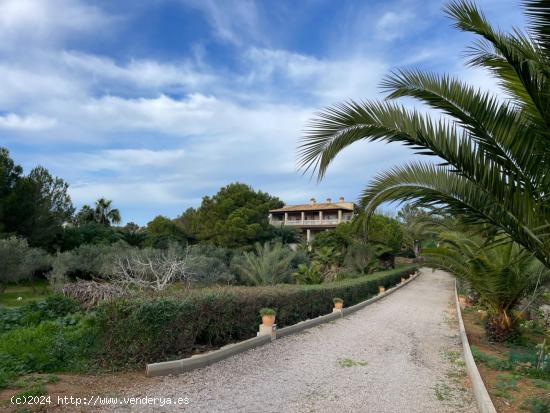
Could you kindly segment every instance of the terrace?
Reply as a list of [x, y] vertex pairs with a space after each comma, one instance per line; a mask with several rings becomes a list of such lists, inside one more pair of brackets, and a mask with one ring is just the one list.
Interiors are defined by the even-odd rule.
[[317, 203], [314, 197], [311, 199], [309, 204], [295, 205], [290, 205], [278, 209], [270, 210], [269, 219], [270, 224], [276, 226], [289, 226], [301, 229], [308, 243], [312, 241], [316, 233], [321, 231], [334, 229], [338, 224], [351, 221], [354, 215], [355, 204], [351, 202], [346, 202], [344, 198], [340, 197], [338, 202], [334, 202], [329, 198], [323, 203]]

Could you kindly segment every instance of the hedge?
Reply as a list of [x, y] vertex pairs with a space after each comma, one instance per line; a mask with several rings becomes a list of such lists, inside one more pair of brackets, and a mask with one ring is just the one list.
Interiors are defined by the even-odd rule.
[[416, 266], [406, 266], [392, 270], [337, 282], [314, 285], [281, 285], [265, 287], [229, 287], [211, 288], [194, 291], [185, 296], [177, 295], [116, 301], [101, 305], [98, 313], [104, 359], [109, 360], [115, 365], [125, 365], [187, 357], [200, 350], [223, 345], [255, 336], [260, 319], [258, 311], [264, 307], [277, 309], [277, 326], [282, 327], [331, 312], [334, 297], [343, 298], [345, 305], [349, 306], [365, 300], [378, 293], [379, 285], [388, 288], [400, 282], [400, 277], [407, 277], [416, 270]]

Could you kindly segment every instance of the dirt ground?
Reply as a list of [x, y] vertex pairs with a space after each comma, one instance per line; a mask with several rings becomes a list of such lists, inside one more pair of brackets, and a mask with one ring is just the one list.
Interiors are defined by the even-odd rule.
[[[81, 397], [98, 396], [117, 396], [123, 393], [133, 386], [140, 385], [151, 385], [152, 382], [159, 381], [155, 378], [146, 378], [144, 374], [145, 370], [140, 371], [113, 373], [106, 373], [94, 375], [62, 374], [58, 373], [54, 375], [59, 379], [56, 383], [45, 384], [47, 395], [51, 396], [52, 404], [48, 405], [32, 407], [30, 406], [21, 406], [18, 408], [10, 403], [11, 397], [22, 391], [19, 389], [5, 389], [0, 391], [0, 411], [11, 412], [23, 411], [34, 412], [71, 411], [79, 411], [74, 406], [65, 408], [57, 403], [58, 399], [67, 396]], [[35, 374], [30, 377], [48, 376]]]
[[[512, 373], [509, 371], [501, 371], [490, 369], [483, 363], [477, 362], [478, 368], [496, 409], [500, 413], [525, 412], [529, 410], [522, 409], [521, 406], [525, 400], [535, 398], [540, 398], [548, 395], [548, 390], [536, 387], [530, 378], [522, 377], [517, 377], [517, 388], [508, 391], [511, 397], [504, 397], [498, 396], [496, 386], [499, 375]], [[470, 346], [474, 346], [484, 353], [503, 359], [507, 359], [510, 349], [503, 344], [491, 343], [486, 339], [483, 323], [483, 313], [475, 311], [464, 311], [463, 318]]]

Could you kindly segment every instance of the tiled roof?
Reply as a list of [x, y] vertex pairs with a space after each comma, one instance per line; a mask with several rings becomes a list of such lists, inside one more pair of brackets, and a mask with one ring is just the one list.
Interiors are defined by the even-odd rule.
[[282, 208], [269, 210], [269, 212], [295, 212], [308, 211], [331, 210], [340, 210], [354, 211], [354, 203], [350, 202], [338, 202], [336, 203], [317, 203], [313, 204], [293, 205], [289, 205]]

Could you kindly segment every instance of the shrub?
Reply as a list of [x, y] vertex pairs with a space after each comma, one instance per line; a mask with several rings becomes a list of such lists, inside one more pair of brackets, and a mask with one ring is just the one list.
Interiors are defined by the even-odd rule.
[[44, 321], [38, 324], [14, 329], [0, 335], [0, 387], [5, 386], [17, 375], [34, 372], [43, 373], [57, 371], [82, 371], [89, 368], [96, 350], [97, 343], [96, 339], [97, 334], [95, 321], [93, 315], [85, 315], [80, 313], [71, 315], [52, 321]]
[[297, 284], [319, 284], [323, 282], [323, 275], [320, 270], [319, 266], [316, 262], [312, 262], [309, 266], [304, 264], [299, 264], [297, 270], [292, 274]]
[[235, 275], [231, 272], [229, 267], [233, 253], [230, 249], [206, 244], [201, 244], [190, 247], [189, 254], [189, 262], [188, 260], [189, 269], [193, 276], [196, 282], [202, 285], [209, 285], [218, 283], [229, 284], [235, 282]]
[[15, 283], [22, 281], [31, 279], [36, 272], [45, 271], [49, 268], [51, 264], [49, 255], [45, 251], [38, 248], [31, 248], [25, 239], [14, 237], [0, 240], [0, 293], [4, 290], [8, 283], [14, 282]]
[[366, 244], [355, 239], [348, 247], [344, 260], [344, 267], [355, 273], [368, 274], [381, 269], [377, 254], [379, 247]]
[[232, 263], [232, 266], [244, 282], [251, 285], [272, 285], [280, 283], [289, 282], [292, 269], [291, 264], [295, 254], [292, 250], [278, 242], [272, 244], [268, 243], [262, 244], [256, 244], [254, 252], [244, 252], [242, 256], [236, 256]]
[[49, 277], [50, 281], [55, 285], [64, 284], [68, 278], [80, 278], [84, 279], [97, 278], [105, 278], [112, 275], [116, 267], [118, 260], [128, 255], [131, 247], [123, 241], [120, 241], [110, 245], [102, 245], [84, 244], [75, 249], [58, 254], [53, 261], [53, 269]]
[[258, 311], [262, 308], [277, 308], [278, 326], [284, 326], [332, 312], [332, 297], [341, 297], [350, 306], [377, 294], [379, 286], [389, 287], [400, 282], [400, 278], [411, 273], [415, 268], [410, 266], [389, 271], [337, 282], [314, 285], [285, 285], [253, 287], [240, 286], [207, 288], [183, 294], [174, 293], [161, 297], [124, 299], [102, 304], [98, 310], [102, 336], [101, 340], [104, 357], [120, 365], [131, 363], [153, 362], [165, 359], [190, 356], [194, 349], [204, 346], [220, 346], [236, 341], [251, 338], [257, 333]]
[[333, 303], [335, 304], [341, 303], [339, 304], [341, 304], [345, 301], [341, 298], [337, 297], [335, 298], [333, 298]]
[[44, 321], [49, 321], [64, 317], [81, 309], [77, 302], [69, 298], [58, 295], [52, 295], [42, 301], [32, 302], [18, 308], [12, 309], [6, 309], [0, 308], [0, 334], [17, 328], [35, 326]]

